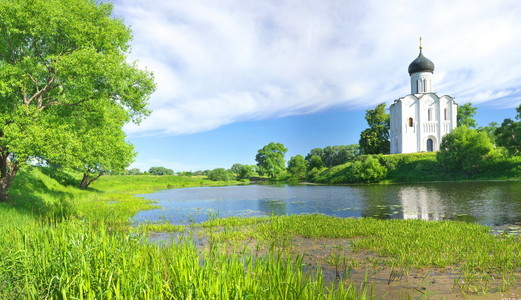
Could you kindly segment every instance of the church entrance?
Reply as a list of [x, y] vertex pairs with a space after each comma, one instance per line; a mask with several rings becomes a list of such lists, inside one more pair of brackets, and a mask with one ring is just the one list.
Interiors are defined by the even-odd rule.
[[433, 141], [430, 137], [427, 141], [427, 150], [428, 152], [432, 152], [434, 151], [433, 146]]

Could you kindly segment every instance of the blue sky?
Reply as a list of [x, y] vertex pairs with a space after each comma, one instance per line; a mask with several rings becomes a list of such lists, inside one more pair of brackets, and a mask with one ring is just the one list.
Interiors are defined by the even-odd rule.
[[424, 54], [435, 63], [434, 90], [440, 95], [452, 95], [460, 105], [471, 101], [479, 109], [476, 118], [481, 126], [513, 116], [521, 100], [521, 43], [517, 40], [521, 35], [521, 4], [517, 1], [472, 1], [448, 0], [434, 1], [256, 0], [198, 0], [180, 1], [158, 0], [116, 0], [113, 13], [131, 27], [134, 37], [130, 58], [155, 74], [157, 89], [150, 99], [151, 116], [138, 125], [130, 124], [124, 128], [139, 154], [132, 166], [145, 170], [153, 166], [164, 166], [179, 171], [229, 167], [234, 163], [253, 164], [257, 150], [270, 142], [281, 142], [288, 148], [287, 159], [297, 154], [306, 155], [311, 148], [358, 143], [360, 132], [366, 128], [364, 112], [382, 102], [389, 104], [410, 92], [407, 66], [418, 54], [418, 37], [423, 36]]

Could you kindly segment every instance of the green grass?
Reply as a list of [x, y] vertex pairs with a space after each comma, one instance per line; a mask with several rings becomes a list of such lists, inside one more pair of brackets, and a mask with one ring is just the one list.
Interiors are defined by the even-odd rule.
[[145, 232], [133, 230], [128, 223], [128, 218], [138, 210], [151, 208], [150, 203], [131, 195], [167, 188], [231, 184], [228, 182], [214, 182], [201, 178], [169, 176], [107, 176], [95, 183], [91, 189], [84, 191], [70, 185], [64, 185], [46, 175], [39, 168], [28, 168], [18, 176], [11, 192], [13, 204], [0, 203], [0, 231], [0, 299], [356, 299], [364, 296], [364, 288], [360, 291], [350, 285], [324, 284], [321, 273], [309, 274], [303, 270], [300, 258], [274, 251], [260, 257], [239, 249], [231, 251], [218, 245], [209, 250], [198, 250], [192, 241], [158, 245], [149, 243]]
[[[465, 293], [505, 291], [517, 284], [521, 268], [521, 245], [519, 237], [493, 236], [486, 226], [448, 221], [434, 222], [409, 220], [344, 219], [319, 215], [279, 216], [252, 218], [213, 218], [203, 223], [186, 226], [175, 226], [168, 224], [145, 224], [133, 229], [127, 221], [138, 210], [151, 208], [153, 204], [132, 195], [166, 188], [229, 184], [195, 177], [161, 176], [104, 176], [88, 190], [81, 190], [49, 176], [36, 167], [22, 172], [16, 180], [11, 194], [15, 204], [0, 203], [0, 299], [347, 299], [372, 298], [372, 291], [364, 278], [363, 282], [335, 281], [326, 282], [320, 270], [311, 273], [304, 253], [291, 245], [294, 238], [349, 240], [348, 246], [327, 255], [326, 262], [336, 268], [367, 270], [390, 268], [389, 282], [413, 269], [433, 268], [450, 270], [457, 275], [453, 287]], [[149, 232], [158, 231], [180, 232], [169, 244], [148, 242]], [[191, 241], [192, 237], [207, 241], [205, 247], [198, 247]]]

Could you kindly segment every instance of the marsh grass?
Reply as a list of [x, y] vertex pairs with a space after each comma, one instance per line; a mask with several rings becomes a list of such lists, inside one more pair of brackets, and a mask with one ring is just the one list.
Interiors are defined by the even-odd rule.
[[[464, 294], [484, 293], [505, 291], [518, 284], [521, 267], [520, 236], [492, 235], [489, 228], [481, 225], [446, 221], [434, 222], [409, 220], [344, 219], [319, 215], [279, 216], [248, 218], [219, 218], [217, 214], [204, 223], [179, 226], [164, 223], [144, 224], [137, 227], [130, 226], [128, 219], [139, 210], [152, 208], [153, 204], [133, 195], [168, 188], [226, 184], [198, 178], [171, 176], [107, 176], [85, 191], [51, 178], [36, 167], [25, 171], [17, 178], [12, 193], [14, 204], [0, 203], [0, 299], [356, 299], [373, 298], [374, 292], [370, 277], [382, 270], [390, 270], [388, 280], [389, 285], [408, 278], [413, 270], [433, 268], [456, 273], [453, 288]], [[315, 261], [315, 266], [295, 244], [296, 237], [316, 241], [325, 239], [346, 241]], [[150, 233], [168, 231], [178, 236], [163, 243], [150, 243]], [[322, 271], [327, 267], [334, 268], [335, 280], [326, 280]], [[356, 271], [366, 274], [355, 282], [350, 274]], [[195, 240], [205, 242], [201, 247]]]
[[[190, 231], [212, 242], [239, 245], [253, 241], [258, 253], [259, 245], [269, 250], [280, 249], [292, 249], [293, 255], [303, 255], [298, 251], [306, 251], [294, 245], [294, 237], [302, 237], [312, 239], [344, 239], [349, 242], [344, 246], [336, 246], [318, 262], [305, 261], [308, 264], [325, 265], [333, 268], [336, 279], [347, 280], [354, 269], [365, 269], [375, 275], [385, 269], [388, 273], [387, 284], [408, 279], [413, 271], [430, 269], [457, 275], [453, 287], [463, 293], [480, 293], [503, 292], [518, 285], [521, 268], [521, 241], [519, 236], [491, 235], [489, 227], [477, 224], [448, 221], [433, 222], [418, 220], [380, 220], [367, 218], [359, 219], [349, 219], [332, 217], [321, 215], [300, 215], [298, 216], [278, 216], [247, 218], [232, 218], [216, 219], [188, 226]], [[357, 253], [366, 253], [358, 259], [354, 259]], [[424, 275], [421, 285], [429, 275]]]
[[[132, 195], [166, 188], [230, 184], [222, 182], [213, 182], [200, 178], [185, 178], [174, 176], [116, 176], [103, 178], [86, 191], [80, 190], [71, 185], [65, 185], [46, 175], [37, 168], [32, 168], [21, 173], [11, 193], [13, 204], [0, 203], [0, 231], [0, 299], [356, 299], [365, 297], [364, 290], [357, 290], [354, 286], [341, 284], [325, 284], [320, 271], [311, 274], [303, 270], [301, 258], [275, 249], [258, 256], [242, 247], [237, 249], [229, 243], [221, 243], [218, 238], [212, 239], [212, 247], [198, 249], [190, 237], [179, 239], [165, 244], [149, 243], [148, 227], [132, 228], [128, 222], [129, 216], [142, 209], [150, 209], [152, 204]], [[257, 221], [250, 223], [244, 219], [231, 219], [224, 221], [218, 218], [212, 218], [203, 230], [221, 232], [223, 241], [240, 232], [233, 226], [249, 224], [253, 226]], [[214, 224], [228, 222], [226, 230], [216, 230]], [[175, 229], [182, 232], [187, 228]]]

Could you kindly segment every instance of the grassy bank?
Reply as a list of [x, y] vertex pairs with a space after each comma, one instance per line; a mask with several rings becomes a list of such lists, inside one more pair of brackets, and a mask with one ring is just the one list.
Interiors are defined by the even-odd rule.
[[[426, 291], [422, 288], [434, 275], [450, 273], [452, 282], [447, 289], [456, 294], [500, 293], [518, 286], [521, 269], [521, 249], [519, 237], [491, 235], [486, 226], [454, 222], [430, 222], [411, 220], [342, 219], [317, 215], [252, 218], [218, 218], [189, 226], [173, 226], [166, 224], [147, 224], [134, 229], [128, 225], [128, 218], [138, 210], [150, 208], [151, 204], [131, 195], [167, 188], [222, 184], [198, 178], [170, 176], [116, 176], [103, 178], [85, 192], [48, 176], [38, 169], [29, 169], [18, 178], [12, 193], [16, 205], [0, 204], [0, 258], [0, 298], [5, 299], [305, 299], [354, 299], [378, 296], [390, 297], [427, 296], [436, 285], [432, 283]], [[408, 287], [405, 294], [392, 294], [399, 281], [411, 283], [416, 281], [414, 288]], [[167, 232], [168, 238], [158, 242], [150, 242], [160, 232]], [[378, 288], [373, 283], [383, 277], [389, 290]]]
[[3, 233], [0, 237], [0, 299], [335, 299], [358, 298], [359, 292], [350, 285], [325, 285], [320, 272], [309, 274], [304, 271], [298, 257], [288, 256], [281, 252], [274, 251], [260, 257], [237, 249], [232, 251], [218, 245], [203, 251], [195, 247], [193, 242], [173, 243], [167, 246], [147, 243], [147, 233], [132, 229], [128, 223], [128, 218], [137, 211], [154, 207], [145, 201], [131, 195], [169, 188], [231, 184], [235, 182], [213, 182], [203, 178], [168, 176], [107, 176], [92, 185], [91, 189], [84, 191], [51, 178], [39, 169], [33, 168], [21, 173], [14, 185], [11, 194], [14, 204], [0, 204], [0, 229]]
[[469, 175], [466, 171], [445, 171], [437, 160], [435, 152], [423, 152], [421, 153], [398, 154], [388, 155], [363, 155], [346, 164], [312, 171], [309, 180], [319, 183], [332, 184], [359, 183], [370, 183], [381, 182], [392, 183], [415, 182], [444, 181], [467, 180], [496, 180], [521, 179], [521, 157], [507, 157], [503, 156], [491, 157], [482, 163], [478, 172]]

